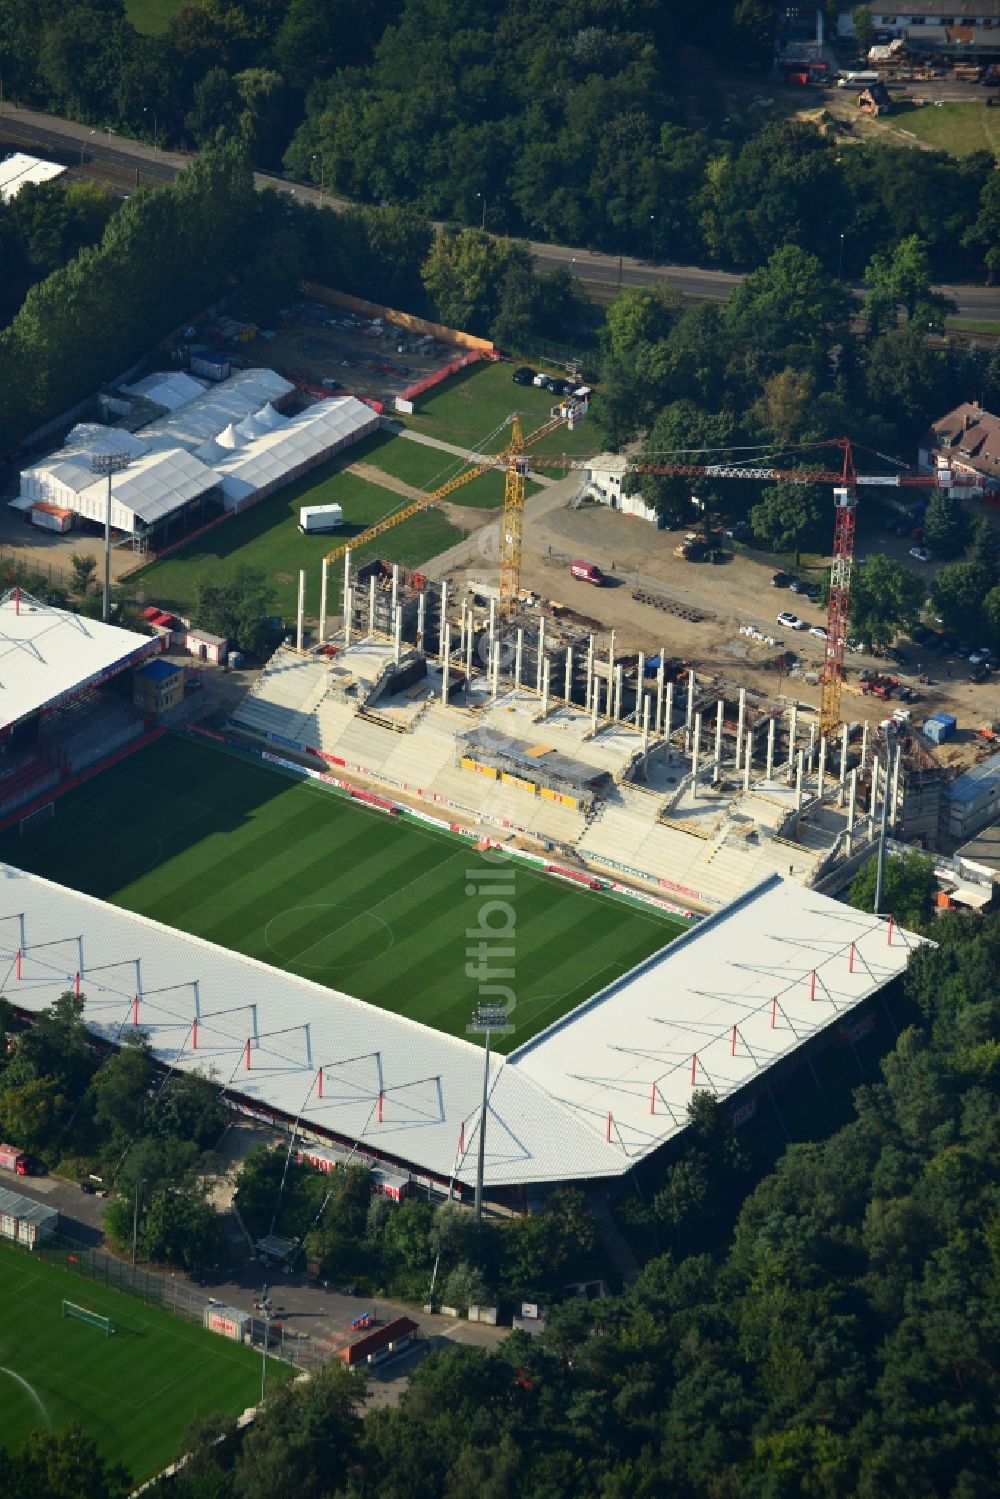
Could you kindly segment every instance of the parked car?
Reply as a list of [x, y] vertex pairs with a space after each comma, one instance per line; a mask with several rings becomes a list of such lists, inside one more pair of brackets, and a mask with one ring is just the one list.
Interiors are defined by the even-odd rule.
[[805, 630], [807, 627], [805, 622], [789, 611], [780, 611], [776, 617], [779, 624], [786, 628], [797, 630]]
[[918, 545], [910, 548], [909, 555], [920, 563], [929, 563], [931, 559], [930, 553], [923, 547]]
[[780, 571], [771, 576], [771, 586], [779, 588], [788, 588], [792, 580], [790, 575]]
[[824, 627], [820, 626], [812, 626], [809, 630], [809, 634], [824, 641], [828, 640], [828, 633]]
[[989, 651], [984, 648], [977, 648], [968, 658], [970, 665], [976, 667], [989, 662]]
[[923, 644], [932, 642], [934, 638], [934, 632], [926, 626], [918, 625], [911, 632], [911, 639], [918, 644]]
[[809, 584], [803, 580], [799, 579], [793, 579], [789, 585], [792, 592], [798, 595], [808, 595], [809, 591]]
[[533, 384], [536, 374], [535, 370], [526, 366], [517, 368], [513, 373], [512, 378], [513, 383], [524, 386], [529, 386]]

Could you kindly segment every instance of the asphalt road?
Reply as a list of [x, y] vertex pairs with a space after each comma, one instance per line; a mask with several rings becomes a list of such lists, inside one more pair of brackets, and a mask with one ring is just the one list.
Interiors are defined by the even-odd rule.
[[[124, 139], [110, 131], [100, 130], [7, 103], [0, 110], [0, 136], [28, 147], [34, 145], [70, 162], [79, 152], [80, 162], [93, 161], [124, 172], [169, 183], [191, 158], [183, 153], [161, 151], [144, 142]], [[744, 277], [737, 273], [604, 254], [577, 247], [530, 242], [535, 264], [542, 270], [569, 265], [580, 280], [606, 286], [654, 284], [665, 279], [691, 298], [723, 300]], [[1000, 287], [944, 285], [938, 288], [956, 302], [959, 316], [969, 320], [1000, 320]], [[253, 175], [257, 189], [271, 188], [311, 203], [322, 202], [339, 210], [349, 206], [345, 201], [307, 186], [258, 172]], [[864, 292], [859, 285], [854, 289], [859, 296]]]

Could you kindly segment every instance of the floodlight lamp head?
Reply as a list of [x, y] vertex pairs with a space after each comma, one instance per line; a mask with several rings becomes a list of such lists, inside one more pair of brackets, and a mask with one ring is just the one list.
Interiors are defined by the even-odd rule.
[[124, 452], [106, 453], [91, 455], [91, 466], [92, 472], [104, 476], [108, 476], [113, 473], [122, 471], [128, 467], [131, 461], [130, 454]]

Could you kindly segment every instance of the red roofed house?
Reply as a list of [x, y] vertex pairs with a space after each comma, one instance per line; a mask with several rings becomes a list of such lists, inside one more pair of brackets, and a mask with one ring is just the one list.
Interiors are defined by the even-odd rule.
[[977, 402], [965, 402], [935, 422], [920, 440], [918, 451], [918, 465], [928, 472], [948, 468], [957, 474], [974, 476], [982, 481], [975, 489], [963, 490], [964, 494], [991, 493], [1000, 498], [1000, 417], [985, 411]]
[[380, 1362], [391, 1354], [402, 1350], [412, 1342], [419, 1325], [406, 1315], [386, 1324], [338, 1351], [336, 1356], [351, 1369], [367, 1367]]

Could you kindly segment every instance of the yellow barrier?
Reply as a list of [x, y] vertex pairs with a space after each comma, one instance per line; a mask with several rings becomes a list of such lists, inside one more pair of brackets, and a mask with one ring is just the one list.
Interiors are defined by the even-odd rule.
[[413, 315], [308, 281], [299, 283], [303, 294], [315, 300], [369, 317], [380, 317], [408, 331], [431, 335], [439, 340], [460, 348], [488, 353], [495, 349], [492, 342]]

